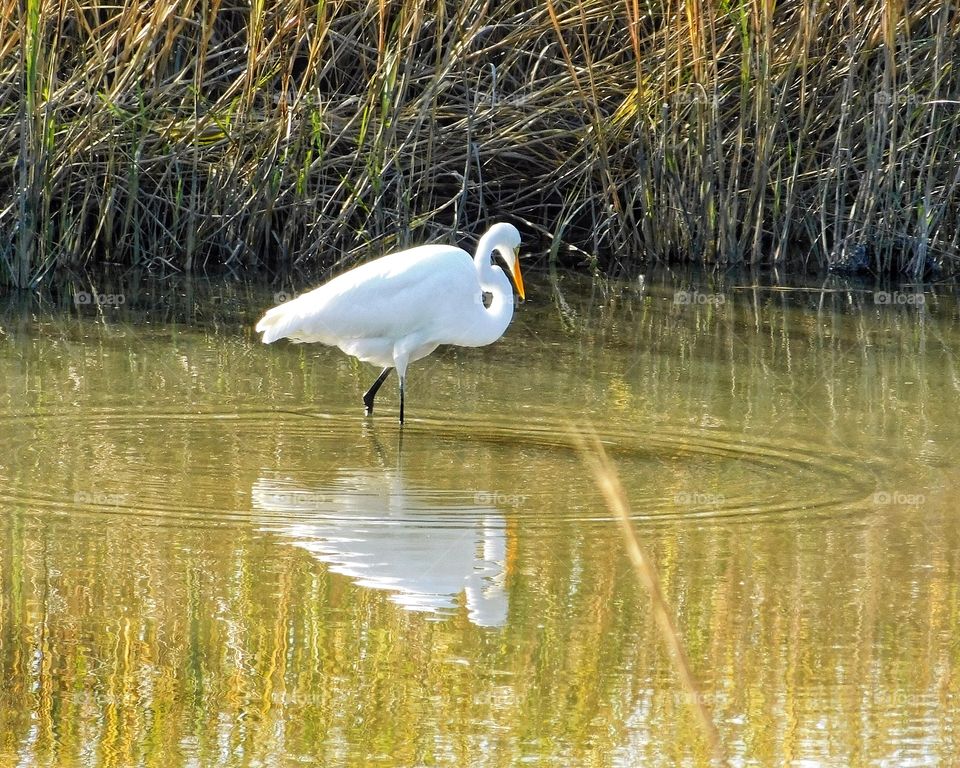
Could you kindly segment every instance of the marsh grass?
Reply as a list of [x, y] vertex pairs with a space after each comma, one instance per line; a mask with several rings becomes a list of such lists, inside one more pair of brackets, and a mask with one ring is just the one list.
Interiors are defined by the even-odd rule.
[[224, 266], [332, 266], [412, 242], [473, 233], [493, 218], [511, 218], [523, 228], [531, 249], [550, 259], [610, 270], [638, 266], [642, 261], [768, 264], [805, 268], [851, 265], [915, 276], [956, 264], [960, 174], [959, 11], [931, 0], [903, 6], [891, 1], [775, 4], [768, 2], [607, 3], [600, 0], [448, 3], [422, 0], [224, 4], [221, 0], [150, 0], [103, 5], [85, 0], [0, 0], [0, 282], [24, 286], [40, 280], [53, 267], [109, 262], [191, 270]]
[[616, 469], [595, 432], [583, 431], [574, 433], [574, 442], [603, 496], [607, 506], [622, 532], [627, 553], [638, 581], [650, 599], [653, 615], [661, 638], [668, 651], [672, 664], [700, 725], [701, 732], [716, 764], [727, 764], [724, 748], [712, 715], [693, 670], [682, 639], [677, 629], [674, 614], [664, 594], [657, 568], [640, 543], [631, 515], [629, 502]]

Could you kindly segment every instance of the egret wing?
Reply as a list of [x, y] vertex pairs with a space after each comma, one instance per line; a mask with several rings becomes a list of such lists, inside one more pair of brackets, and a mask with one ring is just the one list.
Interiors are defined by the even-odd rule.
[[396, 339], [425, 330], [438, 323], [456, 302], [470, 301], [474, 294], [479, 295], [479, 286], [471, 257], [463, 249], [440, 245], [427, 245], [392, 254], [352, 269], [317, 288], [269, 311], [256, 327], [264, 333], [264, 342], [286, 337], [300, 342], [319, 342], [337, 346], [354, 339]]

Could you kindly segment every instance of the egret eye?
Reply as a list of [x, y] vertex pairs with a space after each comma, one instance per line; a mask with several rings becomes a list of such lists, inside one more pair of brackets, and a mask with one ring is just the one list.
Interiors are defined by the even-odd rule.
[[492, 302], [493, 298], [493, 294], [490, 292], [482, 292], [482, 303], [485, 308], [489, 308]]

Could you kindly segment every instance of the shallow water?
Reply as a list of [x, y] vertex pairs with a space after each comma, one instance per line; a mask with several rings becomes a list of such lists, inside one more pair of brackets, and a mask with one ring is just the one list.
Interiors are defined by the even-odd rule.
[[960, 315], [955, 294], [940, 290], [879, 303], [871, 290], [830, 283], [825, 290], [762, 288], [728, 276], [714, 283], [677, 278], [596, 285], [565, 277], [558, 291], [534, 279], [506, 337], [488, 349], [442, 350], [409, 371], [406, 427], [396, 426], [396, 380], [381, 389], [374, 418], [363, 418], [360, 397], [377, 372], [327, 348], [258, 344], [251, 327], [276, 290], [243, 285], [130, 280], [101, 289], [103, 303], [8, 298], [0, 307], [0, 765], [452, 765], [699, 765], [710, 759], [703, 735], [601, 497], [575, 448], [572, 429], [596, 429], [620, 470], [641, 540], [653, 560], [730, 762], [745, 765], [951, 765], [960, 762], [960, 495], [959, 491]]

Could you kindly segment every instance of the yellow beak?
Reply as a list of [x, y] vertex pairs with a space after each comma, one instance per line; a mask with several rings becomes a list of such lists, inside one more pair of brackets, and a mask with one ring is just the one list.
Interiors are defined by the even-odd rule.
[[513, 278], [519, 296], [521, 300], [525, 300], [525, 295], [523, 282], [519, 262], [519, 248], [515, 250], [515, 259], [513, 267]]

